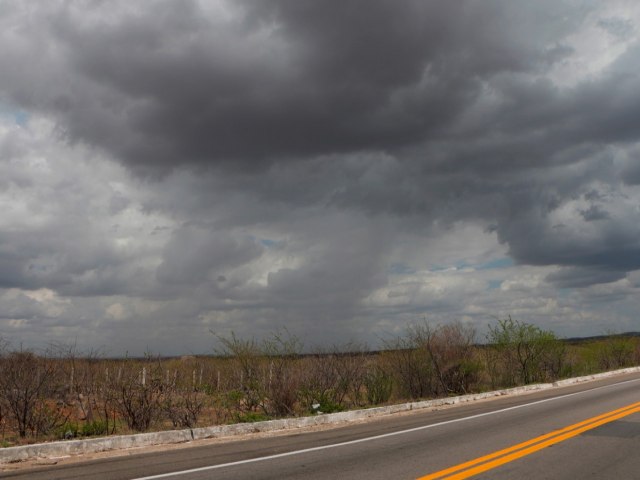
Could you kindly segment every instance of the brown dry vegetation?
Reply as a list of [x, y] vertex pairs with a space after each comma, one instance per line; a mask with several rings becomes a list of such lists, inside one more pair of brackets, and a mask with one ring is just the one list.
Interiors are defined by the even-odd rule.
[[476, 392], [599, 372], [638, 364], [640, 360], [640, 340], [634, 336], [613, 335], [585, 342], [561, 341], [551, 332], [508, 318], [492, 325], [485, 341], [479, 344], [472, 328], [459, 323], [434, 327], [425, 323], [412, 326], [402, 336], [386, 341], [382, 351], [371, 351], [361, 345], [352, 344], [304, 355], [300, 340], [290, 335], [274, 335], [263, 342], [231, 336], [220, 339], [223, 349], [214, 356], [167, 358], [148, 356], [144, 358], [108, 359], [80, 353], [74, 348], [54, 348], [39, 354], [0, 343], [0, 444], [5, 446], [49, 440], [199, 426], [332, 412], [396, 402]]

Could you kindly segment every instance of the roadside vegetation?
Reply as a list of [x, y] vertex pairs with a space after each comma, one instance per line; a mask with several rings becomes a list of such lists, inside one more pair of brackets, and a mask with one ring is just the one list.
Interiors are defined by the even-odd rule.
[[365, 346], [354, 343], [306, 354], [299, 339], [287, 333], [275, 334], [261, 342], [236, 336], [218, 337], [222, 349], [211, 356], [164, 358], [148, 355], [143, 358], [108, 359], [67, 347], [57, 347], [38, 353], [0, 342], [0, 447], [52, 440], [99, 436], [173, 428], [177, 429], [334, 412], [412, 400], [442, 397], [555, 380], [632, 366], [640, 364], [640, 336], [611, 334], [591, 339], [561, 340], [552, 332], [508, 317], [491, 324], [486, 338], [478, 339], [474, 328], [460, 323], [435, 326], [424, 323], [413, 325], [401, 336], [384, 341], [382, 350], [372, 351]]

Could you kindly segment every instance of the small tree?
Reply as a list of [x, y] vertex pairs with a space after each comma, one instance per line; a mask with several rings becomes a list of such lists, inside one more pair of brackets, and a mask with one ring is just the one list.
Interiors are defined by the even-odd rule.
[[490, 326], [487, 338], [489, 344], [488, 353], [491, 375], [500, 375], [505, 386], [520, 384], [526, 384], [547, 379], [553, 379], [554, 372], [545, 369], [545, 362], [550, 358], [554, 358], [554, 371], [559, 372], [562, 368], [557, 364], [562, 362], [564, 351], [559, 341], [553, 332], [544, 330], [534, 325], [514, 320], [510, 317], [498, 321], [496, 325]]

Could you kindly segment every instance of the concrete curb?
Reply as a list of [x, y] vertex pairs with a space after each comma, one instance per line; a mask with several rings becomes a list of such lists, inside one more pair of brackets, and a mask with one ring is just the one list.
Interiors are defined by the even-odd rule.
[[553, 383], [537, 384], [489, 392], [399, 404], [381, 407], [305, 417], [290, 418], [240, 424], [222, 425], [184, 430], [166, 431], [80, 440], [61, 441], [0, 449], [0, 464], [12, 463], [37, 458], [51, 458], [155, 445], [183, 443], [195, 440], [235, 436], [251, 433], [287, 430], [319, 425], [344, 423], [402, 412], [471, 402], [498, 396], [515, 395], [535, 391], [548, 389], [630, 373], [640, 372], [640, 367], [633, 367], [609, 372], [561, 380]]

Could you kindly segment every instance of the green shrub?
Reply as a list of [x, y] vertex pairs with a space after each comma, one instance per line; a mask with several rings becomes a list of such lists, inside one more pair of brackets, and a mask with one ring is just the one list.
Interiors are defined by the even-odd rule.
[[371, 371], [367, 373], [364, 380], [367, 393], [367, 400], [370, 405], [377, 405], [388, 402], [391, 396], [393, 385], [393, 380], [391, 376], [382, 369], [378, 367], [374, 367]]
[[108, 425], [106, 421], [100, 420], [96, 420], [91, 422], [88, 422], [82, 425], [81, 432], [82, 436], [94, 436], [105, 435], [108, 431]]
[[56, 428], [54, 433], [57, 438], [62, 439], [70, 439], [75, 438], [78, 436], [80, 429], [77, 423], [71, 422], [66, 422], [57, 428]]
[[262, 413], [256, 412], [245, 412], [247, 413], [237, 415], [236, 418], [239, 423], [251, 423], [256, 422], [265, 421], [270, 419], [270, 417]]

